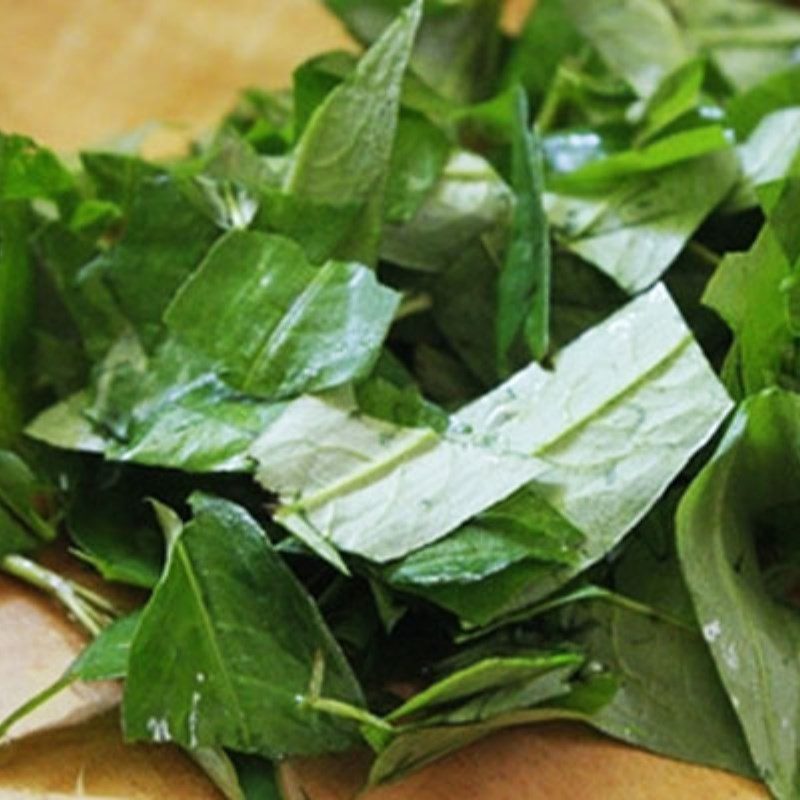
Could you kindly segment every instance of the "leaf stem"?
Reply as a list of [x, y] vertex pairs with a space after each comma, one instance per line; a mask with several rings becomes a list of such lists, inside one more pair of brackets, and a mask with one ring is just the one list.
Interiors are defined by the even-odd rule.
[[357, 722], [387, 732], [394, 732], [394, 728], [390, 723], [368, 711], [334, 699], [305, 697], [302, 701], [302, 705], [313, 710]]
[[64, 578], [58, 574], [21, 555], [8, 555], [0, 561], [0, 570], [42, 591], [59, 602], [92, 637], [98, 636], [102, 630], [118, 613], [114, 606], [104, 598], [85, 587]]
[[688, 245], [687, 248], [690, 252], [709, 265], [715, 268], [719, 266], [723, 258], [717, 253], [696, 240], [691, 240]]
[[535, 123], [535, 127], [540, 133], [544, 133], [551, 129], [556, 119], [567, 88], [568, 80], [563, 67], [559, 67], [553, 80], [545, 96], [536, 118]]
[[421, 292], [417, 293], [411, 293], [404, 296], [395, 315], [394, 320], [396, 322], [419, 313], [422, 313], [432, 308], [433, 304], [432, 298], [428, 293]]

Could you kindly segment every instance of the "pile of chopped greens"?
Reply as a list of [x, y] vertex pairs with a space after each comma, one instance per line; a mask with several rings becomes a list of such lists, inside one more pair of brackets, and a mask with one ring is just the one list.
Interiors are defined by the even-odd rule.
[[[762, 779], [777, 799], [800, 796], [800, 111], [800, 13], [764, 0], [540, 0], [517, 37], [501, 30], [499, 0], [326, 0], [366, 49], [363, 56], [330, 52], [300, 66], [290, 91], [248, 91], [217, 130], [179, 159], [148, 161], [129, 151], [89, 151], [67, 164], [23, 135], [0, 136], [0, 441], [0, 557], [4, 571], [54, 594], [93, 640], [61, 680], [5, 722], [3, 730], [72, 681], [123, 679], [122, 728], [128, 741], [175, 742], [190, 752], [231, 799], [272, 797], [272, 765], [286, 757], [373, 748], [372, 783], [393, 780], [499, 728], [555, 719], [578, 720], [634, 746]], [[105, 580], [142, 589], [142, 608], [127, 616], [77, 581], [57, 580], [36, 558], [58, 537]]]

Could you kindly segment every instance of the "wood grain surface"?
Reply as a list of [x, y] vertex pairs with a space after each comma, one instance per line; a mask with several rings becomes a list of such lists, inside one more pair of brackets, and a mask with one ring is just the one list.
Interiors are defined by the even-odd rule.
[[[2, 68], [0, 72], [0, 128], [28, 133], [63, 151], [95, 145], [154, 119], [174, 127], [160, 131], [150, 148], [164, 151], [205, 128], [228, 108], [239, 88], [246, 85], [285, 86], [295, 65], [310, 55], [330, 47], [353, 47], [342, 30], [313, 0], [0, 0]], [[575, 725], [549, 725], [500, 733], [424, 770], [401, 784], [364, 794], [363, 800], [740, 800], [766, 797], [761, 787], [733, 776], [671, 761], [620, 745]], [[13, 731], [10, 741], [0, 747], [0, 798], [129, 798], [133, 800], [211, 800], [219, 795], [189, 759], [176, 748], [122, 745], [116, 708], [120, 690], [115, 685], [75, 686]], [[84, 643], [81, 634], [48, 600], [8, 579], [0, 578], [0, 717], [59, 676]], [[288, 799], [349, 800], [358, 793], [368, 764], [365, 756], [292, 762], [281, 773]], [[510, 27], [518, 24], [531, 0], [509, 0], [505, 21]], [[73, 563], [69, 568], [91, 581], [88, 571]]]

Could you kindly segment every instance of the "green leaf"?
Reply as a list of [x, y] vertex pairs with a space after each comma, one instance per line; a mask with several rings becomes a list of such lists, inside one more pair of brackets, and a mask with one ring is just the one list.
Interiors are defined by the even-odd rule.
[[754, 131], [762, 120], [770, 114], [781, 109], [800, 105], [800, 66], [794, 66], [769, 77], [748, 91], [733, 95], [727, 107], [728, 119], [734, 128], [739, 139], [744, 139]]
[[744, 91], [758, 84], [771, 75], [786, 69], [793, 64], [795, 47], [800, 39], [800, 22], [795, 11], [780, 4], [758, 0], [706, 0], [700, 3], [689, 0], [668, 0], [673, 12], [679, 17], [689, 39], [700, 49], [710, 53], [717, 66], [737, 91]]
[[760, 187], [785, 178], [791, 173], [795, 161], [800, 153], [800, 106], [774, 112], [765, 117], [758, 125], [746, 141], [736, 149], [741, 163], [742, 178], [736, 192], [726, 203], [726, 209], [738, 210], [758, 206], [758, 191]]
[[11, 729], [11, 727], [61, 692], [77, 681], [95, 682], [123, 679], [127, 673], [128, 659], [132, 640], [141, 615], [140, 612], [136, 612], [111, 624], [81, 652], [62, 677], [0, 721], [0, 739]]
[[[449, 435], [409, 430], [354, 415], [347, 397], [331, 396], [296, 400], [252, 448], [261, 484], [279, 493], [283, 502], [275, 517], [300, 538], [327, 541], [339, 548], [381, 562], [399, 558], [445, 536], [472, 517], [534, 480], [545, 498], [579, 529], [590, 535], [585, 564], [602, 556], [641, 518], [696, 449], [713, 432], [730, 405], [665, 291], [659, 287], [631, 304], [557, 355], [552, 373], [533, 365], [454, 416]], [[567, 407], [563, 397], [574, 398]]]
[[[432, 288], [433, 314], [436, 324], [453, 350], [484, 387], [493, 386], [502, 372], [498, 363], [499, 294], [500, 272], [499, 255], [480, 238], [464, 246], [462, 251], [436, 279]], [[529, 363], [524, 350], [520, 355], [515, 347], [514, 355], [524, 363]], [[523, 307], [523, 312], [530, 311], [529, 307]]]
[[412, 219], [438, 182], [449, 159], [451, 147], [449, 140], [442, 130], [420, 114], [405, 113], [400, 117], [393, 149], [386, 191], [385, 221], [394, 224], [401, 224]]
[[599, 52], [611, 69], [630, 83], [643, 98], [651, 97], [664, 77], [675, 70], [691, 57], [691, 50], [670, 12], [661, 0], [598, 0], [588, 3], [577, 0], [562, 0], [574, 24], [583, 35]]
[[617, 592], [653, 610], [656, 614], [691, 628], [697, 628], [697, 623], [690, 595], [683, 579], [677, 552], [675, 529], [675, 516], [682, 493], [681, 487], [669, 490], [626, 541], [623, 548], [611, 565], [609, 581]]
[[333, 205], [320, 203], [276, 190], [262, 190], [259, 194], [259, 205], [258, 212], [251, 225], [251, 229], [277, 234], [292, 239], [303, 248], [307, 259], [313, 264], [321, 264], [328, 260], [345, 245], [351, 228], [355, 225], [363, 212], [362, 206], [356, 203]]
[[699, 58], [687, 62], [665, 77], [648, 101], [644, 114], [644, 125], [637, 138], [641, 142], [649, 140], [697, 107], [700, 103], [703, 84], [706, 74], [707, 64], [705, 60]]
[[74, 189], [74, 179], [52, 152], [39, 146], [29, 137], [0, 133], [0, 201], [29, 200], [44, 198], [54, 198], [63, 193]]
[[[146, 506], [139, 492], [132, 491], [132, 486], [118, 486], [99, 485], [99, 481], [78, 490], [73, 497], [66, 522], [70, 537], [79, 549], [77, 555], [94, 566], [106, 580], [149, 589], [155, 586], [161, 573], [163, 548], [161, 538], [152, 524], [152, 514]], [[98, 496], [102, 496], [102, 503], [98, 502]]]
[[[499, 59], [501, 39], [498, 24], [500, 13], [500, 0], [426, 0], [425, 14], [411, 62], [414, 71], [428, 84], [444, 96], [460, 102], [474, 101], [487, 95], [492, 89]], [[351, 33], [362, 42], [370, 43], [376, 40], [390, 22], [407, 4], [407, 0], [325, 0], [326, 5], [344, 21]]]
[[541, 98], [552, 84], [559, 66], [565, 58], [579, 51], [582, 41], [561, 0], [538, 0], [532, 9], [519, 36], [515, 41], [502, 73], [502, 84], [510, 87], [520, 82], [533, 97]]
[[54, 520], [48, 518], [47, 512], [49, 508], [52, 516], [53, 489], [44, 481], [35, 475], [25, 462], [12, 452], [0, 450], [0, 504], [31, 532], [43, 541], [51, 541], [57, 537]]
[[516, 204], [510, 242], [499, 281], [498, 294], [498, 360], [508, 373], [510, 349], [521, 333], [534, 360], [542, 360], [549, 350], [550, 284], [551, 261], [549, 229], [542, 203], [542, 194], [544, 190], [541, 144], [536, 133], [530, 130], [528, 100], [521, 86], [517, 94], [517, 118], [514, 131], [513, 170], [513, 185], [516, 197]]
[[[214, 365], [228, 384], [249, 394], [277, 398], [333, 387], [367, 375], [375, 361], [399, 303], [397, 294], [379, 284], [371, 271], [357, 263], [329, 262], [317, 270], [308, 264], [301, 249], [288, 239], [252, 232], [237, 231], [224, 235], [172, 303], [164, 317], [170, 330]], [[258, 319], [259, 326], [254, 329], [252, 319]]]
[[90, 398], [87, 391], [81, 391], [45, 410], [32, 421], [25, 430], [27, 436], [54, 447], [90, 453], [103, 453], [108, 443], [105, 437], [99, 434], [85, 414], [90, 405]]
[[796, 395], [772, 390], [749, 399], [740, 409], [713, 459], [691, 485], [682, 502], [678, 514], [678, 541], [681, 561], [708, 647], [742, 726], [758, 772], [777, 797], [794, 797], [800, 786], [800, 764], [797, 737], [800, 696], [795, 667], [800, 640], [800, 626], [796, 612], [774, 599], [766, 572], [768, 552], [760, 549], [771, 527], [779, 541], [794, 542], [794, 525], [781, 523], [779, 510], [797, 502], [800, 471], [798, 452], [800, 404]]
[[385, 353], [379, 361], [373, 374], [366, 380], [356, 385], [355, 394], [359, 409], [367, 416], [394, 423], [403, 427], [430, 428], [440, 432], [445, 430], [450, 422], [446, 412], [423, 397], [418, 388], [409, 376], [392, 374], [392, 361]]
[[245, 451], [259, 435], [283, 410], [285, 404], [264, 402], [241, 395], [222, 382], [210, 366], [178, 342], [169, 339], [151, 356], [145, 355], [136, 339], [122, 338], [96, 370], [94, 398], [87, 392], [80, 392], [41, 413], [26, 430], [27, 434], [54, 447], [106, 454], [107, 459], [183, 470], [196, 473], [248, 471], [251, 467]]
[[0, 204], [0, 446], [9, 445], [16, 439], [26, 417], [30, 391], [30, 362], [33, 344], [31, 330], [35, 309], [35, 293], [34, 268], [28, 252], [28, 242], [30, 218], [25, 206], [20, 201]]
[[110, 291], [96, 271], [83, 269], [97, 254], [95, 247], [59, 222], [51, 222], [39, 234], [36, 239], [37, 252], [80, 334], [87, 354], [94, 358], [100, 358], [108, 351], [114, 340], [124, 333], [129, 327]]
[[548, 195], [546, 205], [551, 223], [571, 250], [597, 266], [628, 292], [634, 293], [652, 285], [673, 262], [706, 217], [722, 202], [738, 178], [737, 160], [731, 151], [724, 151], [622, 181], [612, 191], [588, 196]]
[[555, 191], [566, 193], [588, 193], [606, 188], [612, 191], [622, 179], [653, 172], [712, 153], [730, 148], [730, 142], [721, 126], [714, 124], [692, 128], [667, 135], [643, 146], [612, 154], [589, 163], [563, 175], [554, 176], [552, 183]]
[[233, 759], [241, 788], [243, 792], [244, 800], [283, 800], [278, 781], [278, 769], [275, 763], [259, 757], [238, 754], [234, 754]]
[[139, 194], [146, 182], [151, 181], [167, 180], [167, 174], [165, 170], [136, 156], [114, 152], [90, 151], [80, 153], [81, 163], [92, 182], [99, 197], [112, 202], [128, 215], [138, 199]]
[[355, 259], [370, 264], [375, 261], [380, 237], [380, 224], [384, 210], [385, 194], [399, 114], [402, 85], [422, 13], [422, 0], [415, 0], [384, 33], [361, 60], [354, 73], [332, 92], [314, 113], [297, 146], [285, 185], [287, 193], [319, 203], [332, 205], [353, 204], [363, 205], [364, 211], [349, 233], [348, 239], [336, 253], [338, 257]]
[[794, 385], [797, 377], [794, 355], [796, 349], [795, 336], [786, 313], [786, 297], [782, 288], [784, 282], [791, 274], [790, 265], [771, 227], [764, 227], [751, 250], [744, 253], [731, 253], [727, 255], [707, 286], [702, 301], [719, 313], [735, 334], [734, 343], [726, 359], [723, 375], [727, 386], [734, 396], [741, 398], [777, 383]]
[[448, 586], [464, 595], [466, 587], [474, 586], [486, 578], [522, 561], [531, 560], [570, 564], [577, 560], [583, 535], [531, 489], [525, 488], [483, 513], [451, 535], [407, 556], [399, 562], [389, 565], [381, 571], [385, 579], [399, 588], [425, 593], [426, 588]]
[[244, 452], [258, 435], [284, 409], [282, 404], [266, 403], [240, 395], [221, 381], [210, 367], [178, 342], [168, 340], [153, 356], [142, 364], [121, 365], [123, 370], [131, 370], [121, 383], [121, 395], [115, 399], [125, 421], [124, 437], [110, 443], [106, 450], [106, 457], [117, 460], [180, 469], [191, 472], [219, 472], [242, 471], [250, 468]]
[[165, 176], [145, 178], [137, 185], [123, 235], [118, 243], [94, 262], [91, 270], [98, 271], [108, 281], [124, 314], [134, 325], [147, 346], [152, 346], [162, 334], [162, 316], [176, 291], [198, 266], [219, 233], [218, 228], [188, 201], [175, 180]]
[[752, 763], [731, 705], [724, 691], [699, 631], [693, 628], [686, 628], [654, 613], [610, 596], [606, 599], [576, 602], [560, 613], [560, 623], [570, 641], [581, 646], [586, 655], [610, 671], [618, 682], [618, 688], [612, 700], [588, 720], [591, 725], [619, 739], [673, 757], [730, 770], [749, 776], [753, 775]]
[[470, 152], [458, 150], [452, 153], [440, 179], [412, 219], [400, 225], [388, 224], [384, 230], [381, 248], [381, 258], [407, 268], [427, 272], [440, 272], [448, 267], [481, 237], [489, 237], [495, 232], [504, 228], [512, 218], [514, 201], [513, 194], [508, 186], [486, 160]]
[[[570, 719], [583, 721], [613, 694], [613, 684], [598, 678], [593, 685], [582, 687], [560, 697], [554, 697], [551, 705], [545, 702], [539, 707], [521, 709], [462, 724], [436, 724], [414, 727], [407, 731], [401, 730], [379, 754], [370, 772], [370, 785], [397, 780], [431, 762], [505, 728], [558, 720]], [[548, 689], [556, 689], [556, 694], [562, 694], [563, 683], [553, 686], [552, 676], [546, 673], [541, 680]], [[567, 668], [555, 669], [556, 676], [562, 679]], [[525, 688], [535, 684], [536, 677]]]
[[0, 450], [0, 560], [6, 556], [32, 552], [44, 543], [55, 539], [57, 534], [54, 517], [54, 498], [52, 488], [33, 473], [26, 463], [10, 451]]
[[317, 714], [298, 700], [308, 688], [315, 659], [321, 658], [326, 666], [324, 690], [328, 696], [358, 705], [362, 703], [359, 686], [312, 600], [274, 551], [260, 528], [243, 509], [226, 501], [197, 493], [192, 499], [195, 518], [172, 538], [166, 570], [143, 614], [132, 647], [123, 708], [125, 735], [134, 740], [174, 741], [192, 749], [221, 746], [271, 757], [345, 749], [354, 743], [352, 726]]
[[[389, 714], [387, 719], [391, 721], [413, 719], [424, 713], [429, 719], [432, 714], [443, 721], [452, 721], [452, 717], [459, 716], [459, 724], [465, 722], [465, 709], [477, 711], [474, 718], [467, 721], [475, 722], [497, 714], [525, 707], [524, 697], [532, 682], [538, 687], [541, 678], [555, 671], [558, 677], [556, 692], [569, 693], [568, 682], [563, 679], [578, 670], [584, 659], [576, 653], [564, 653], [521, 655], [485, 659], [450, 674], [417, 694]], [[536, 691], [526, 705], [533, 705], [551, 698]], [[479, 702], [478, 709], [474, 707], [476, 698]], [[515, 698], [509, 703], [509, 695]], [[454, 704], [462, 704], [454, 709]]]

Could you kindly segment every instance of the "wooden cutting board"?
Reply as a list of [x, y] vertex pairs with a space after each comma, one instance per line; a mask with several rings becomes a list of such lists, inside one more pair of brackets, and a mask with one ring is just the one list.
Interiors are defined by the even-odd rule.
[[[208, 126], [229, 107], [238, 89], [244, 85], [285, 86], [293, 67], [310, 55], [331, 47], [353, 47], [340, 27], [310, 0], [1, 0], [0, 130], [24, 132], [64, 151], [99, 144], [152, 120], [168, 123], [147, 146], [163, 152]], [[547, 725], [501, 733], [423, 771], [402, 784], [369, 792], [362, 800], [695, 800], [753, 800], [767, 796], [759, 786], [729, 775], [656, 757], [610, 741], [576, 725]], [[0, 798], [129, 798], [133, 800], [210, 800], [219, 796], [198, 769], [176, 748], [122, 745], [117, 716], [118, 686], [75, 686], [14, 730], [11, 742], [0, 748]], [[0, 717], [57, 678], [84, 643], [81, 635], [48, 600], [8, 579], [0, 578]], [[282, 779], [290, 798], [313, 800], [349, 800], [357, 795], [368, 764], [365, 755], [294, 762], [283, 768]], [[506, 24], [516, 25], [531, 0], [509, 0]], [[90, 573], [72, 562], [70, 568], [91, 582]]]

